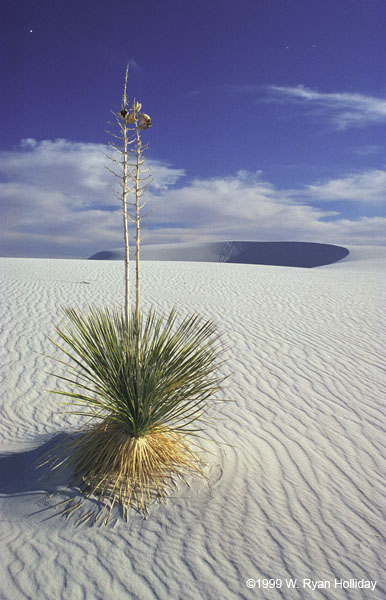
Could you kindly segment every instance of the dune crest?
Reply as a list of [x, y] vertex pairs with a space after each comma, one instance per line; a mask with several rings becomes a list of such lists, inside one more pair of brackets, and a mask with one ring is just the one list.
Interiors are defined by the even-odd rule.
[[[333, 263], [347, 256], [350, 252], [344, 247], [328, 244], [305, 242], [267, 242], [245, 241], [183, 243], [148, 245], [144, 245], [141, 250], [141, 260], [202, 262], [213, 262], [268, 265], [277, 266], [285, 266], [311, 268]], [[119, 248], [93, 254], [89, 260], [122, 260], [124, 256], [124, 248]]]

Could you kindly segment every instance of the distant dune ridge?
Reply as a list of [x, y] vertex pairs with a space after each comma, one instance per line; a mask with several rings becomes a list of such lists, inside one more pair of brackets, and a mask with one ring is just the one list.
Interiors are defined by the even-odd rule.
[[[349, 254], [348, 249], [337, 245], [306, 242], [268, 242], [246, 241], [225, 241], [221, 242], [183, 243], [148, 245], [141, 246], [141, 260], [204, 262], [215, 262], [269, 265], [310, 268], [330, 264], [342, 259]], [[89, 260], [122, 260], [124, 256], [124, 248], [119, 248], [96, 253], [91, 256]]]

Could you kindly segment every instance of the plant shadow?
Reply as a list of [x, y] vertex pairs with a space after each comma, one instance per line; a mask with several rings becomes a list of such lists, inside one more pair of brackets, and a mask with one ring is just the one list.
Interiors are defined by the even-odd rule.
[[[11, 522], [18, 522], [22, 519], [28, 522], [40, 525], [55, 518], [62, 527], [67, 520], [72, 520], [72, 525], [76, 527], [80, 525], [91, 527], [97, 521], [96, 517], [100, 514], [105, 504], [95, 497], [85, 496], [80, 489], [74, 482], [73, 469], [65, 463], [53, 469], [59, 455], [68, 456], [68, 445], [79, 433], [69, 434], [65, 432], [60, 432], [35, 448], [21, 452], [7, 453], [0, 454], [0, 507], [4, 517]], [[114, 514], [109, 515], [109, 524], [115, 526], [119, 517], [119, 508], [114, 506]]]
[[62, 432], [55, 435], [37, 447], [20, 452], [0, 453], [0, 506], [2, 514], [8, 521], [17, 522], [26, 518], [29, 522], [37, 520], [39, 524], [65, 513], [66, 508], [81, 498], [80, 490], [71, 483], [72, 477], [72, 469], [67, 466], [62, 466], [54, 470], [47, 460], [51, 452], [55, 453], [55, 449], [69, 441], [74, 437], [68, 433]]
[[34, 492], [40, 492], [55, 493], [61, 488], [70, 484], [71, 472], [69, 468], [62, 468], [52, 471], [48, 464], [42, 464], [53, 448], [62, 444], [71, 438], [69, 434], [61, 432], [39, 446], [32, 449], [20, 452], [4, 453], [0, 454], [0, 494], [8, 495], [27, 494]]
[[[62, 465], [56, 469], [52, 470], [52, 461], [46, 462], [50, 456], [55, 456], [56, 450], [61, 448], [75, 438], [79, 433], [72, 434], [60, 432], [34, 448], [20, 452], [0, 453], [0, 500], [2, 512], [11, 521], [19, 521], [21, 517], [29, 519], [33, 517], [38, 519], [40, 523], [62, 515], [67, 520], [71, 515], [72, 506], [82, 503], [83, 509], [76, 514], [80, 516], [79, 522], [83, 520], [82, 515], [87, 509], [89, 514], [96, 516], [104, 505], [97, 497], [85, 497], [77, 486], [73, 484], [73, 472], [70, 466]], [[167, 499], [172, 503], [199, 502], [203, 500], [210, 500], [211, 492], [208, 485], [210, 478], [211, 487], [215, 487], [222, 475], [222, 468], [218, 465], [211, 465], [208, 481], [197, 477], [193, 489], [185, 485], [177, 486]], [[110, 522], [115, 525], [122, 511], [116, 506]], [[133, 508], [131, 518], [142, 519], [140, 513]]]

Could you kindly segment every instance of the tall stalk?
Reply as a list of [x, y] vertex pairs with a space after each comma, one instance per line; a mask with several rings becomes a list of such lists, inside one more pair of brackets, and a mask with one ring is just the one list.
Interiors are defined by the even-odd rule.
[[[127, 120], [123, 119], [122, 131], [123, 135], [123, 149], [122, 172], [122, 202], [123, 224], [124, 235], [125, 255], [124, 261], [125, 263], [125, 297], [124, 310], [126, 325], [127, 330], [129, 323], [130, 301], [130, 278], [129, 267], [130, 253], [129, 246], [128, 223], [127, 198], [128, 194], [128, 131]], [[127, 112], [127, 90], [128, 66], [126, 67], [125, 79], [122, 102], [122, 107], [121, 114]]]
[[135, 211], [136, 241], [136, 291], [135, 314], [137, 336], [136, 337], [136, 345], [137, 355], [139, 358], [139, 330], [140, 308], [140, 218], [140, 198], [141, 194], [140, 183], [140, 168], [143, 163], [142, 152], [142, 146], [138, 121], [136, 119], [135, 126], [136, 139], [135, 150], [135, 168], [134, 177]]
[[[119, 172], [109, 169], [119, 181], [119, 188], [114, 190], [122, 203], [122, 207], [125, 253], [125, 304], [124, 311], [127, 330], [130, 317], [130, 281], [129, 266], [130, 254], [128, 224], [132, 222], [135, 226], [136, 254], [136, 276], [135, 283], [136, 287], [135, 300], [136, 347], [137, 355], [139, 360], [140, 334], [140, 238], [141, 221], [144, 216], [141, 212], [147, 201], [143, 201], [143, 197], [146, 192], [150, 182], [150, 175], [142, 176], [149, 171], [142, 168], [144, 161], [143, 151], [148, 147], [142, 144], [141, 131], [151, 127], [151, 120], [149, 116], [141, 112], [142, 105], [134, 99], [132, 106], [128, 107], [127, 96], [128, 67], [126, 68], [121, 110], [118, 114], [114, 113], [119, 130], [120, 135], [109, 133], [120, 142], [109, 142], [109, 146], [120, 155], [119, 159], [109, 156], [118, 168]], [[134, 202], [128, 202], [129, 193], [134, 195]], [[133, 207], [132, 213], [128, 211], [128, 206]]]

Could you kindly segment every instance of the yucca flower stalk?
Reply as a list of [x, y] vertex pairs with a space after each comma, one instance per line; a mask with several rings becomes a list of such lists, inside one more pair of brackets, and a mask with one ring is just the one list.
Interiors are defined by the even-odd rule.
[[[135, 99], [129, 107], [127, 95], [128, 65], [125, 74], [121, 108], [118, 113], [113, 112], [119, 134], [110, 133], [116, 141], [110, 141], [109, 146], [119, 157], [107, 156], [115, 164], [116, 170], [108, 169], [119, 181], [119, 185], [115, 192], [122, 204], [125, 256], [125, 316], [128, 324], [130, 309], [130, 287], [129, 266], [130, 256], [128, 224], [132, 222], [135, 226], [135, 243], [136, 247], [135, 260], [135, 317], [138, 327], [140, 311], [140, 232], [142, 219], [148, 216], [150, 211], [145, 214], [141, 213], [147, 202], [145, 198], [151, 179], [148, 168], [144, 168], [144, 152], [148, 146], [142, 143], [141, 131], [148, 129], [152, 124], [150, 117], [141, 111], [143, 105]], [[133, 195], [133, 202], [129, 202], [129, 195]], [[132, 212], [128, 209], [132, 206]]]

